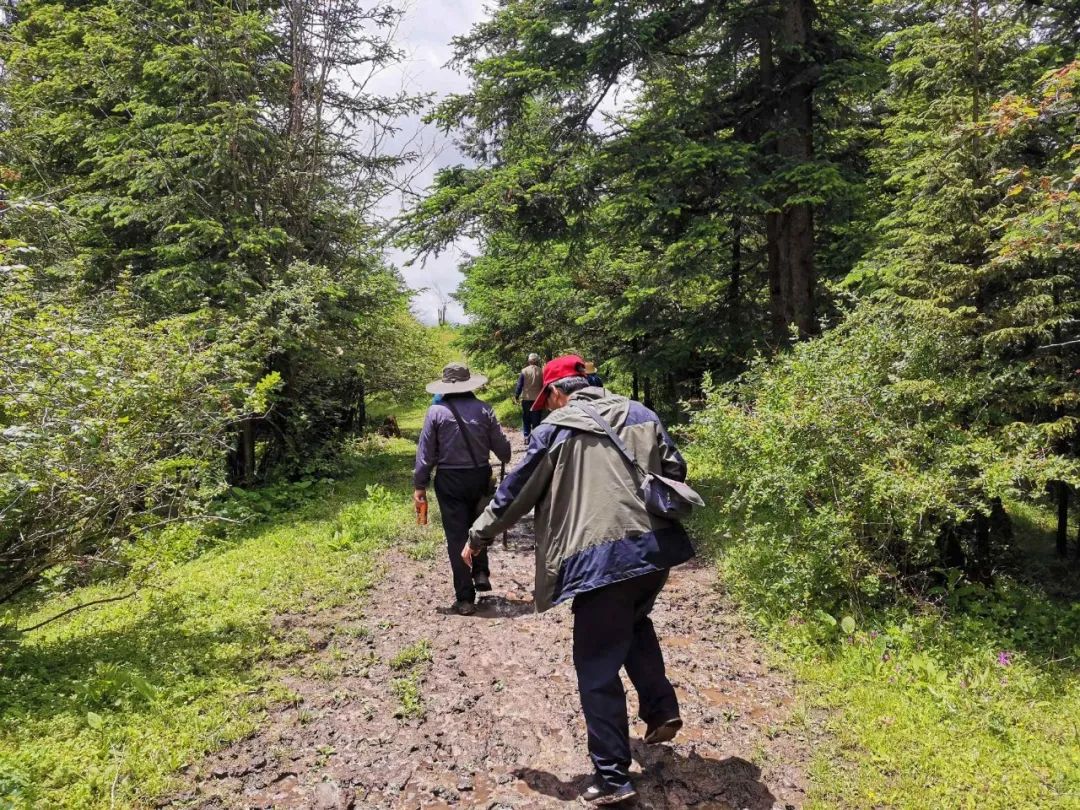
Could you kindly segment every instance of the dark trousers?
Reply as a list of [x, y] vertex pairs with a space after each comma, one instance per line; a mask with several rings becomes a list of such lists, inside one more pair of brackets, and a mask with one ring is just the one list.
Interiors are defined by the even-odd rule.
[[522, 400], [521, 404], [522, 406], [523, 432], [526, 439], [530, 437], [533, 428], [539, 425], [543, 418], [542, 412], [532, 410], [534, 400]]
[[583, 712], [586, 720], [589, 752], [598, 776], [610, 787], [618, 787], [628, 783], [631, 756], [626, 698], [619, 672], [624, 667], [639, 697], [639, 716], [646, 724], [661, 722], [679, 716], [676, 693], [666, 676], [663, 657], [649, 614], [669, 572], [663, 570], [623, 581], [574, 597], [573, 654]]
[[471, 571], [461, 558], [461, 553], [468, 539], [468, 530], [486, 505], [492, 468], [486, 466], [472, 469], [437, 469], [434, 482], [434, 488], [440, 509], [442, 522], [447, 541], [448, 553], [452, 570], [456, 600], [473, 603], [475, 596], [473, 577], [481, 573], [489, 574], [487, 552], [474, 556]]

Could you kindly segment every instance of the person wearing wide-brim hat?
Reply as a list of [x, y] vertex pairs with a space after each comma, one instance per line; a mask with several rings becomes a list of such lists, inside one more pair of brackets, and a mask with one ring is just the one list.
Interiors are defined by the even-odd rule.
[[487, 377], [471, 373], [465, 364], [451, 363], [444, 367], [441, 379], [428, 384], [425, 389], [439, 398], [429, 407], [418, 444], [414, 474], [414, 502], [426, 502], [426, 491], [435, 469], [434, 486], [446, 536], [455, 592], [455, 610], [464, 616], [475, 612], [476, 591], [491, 591], [490, 573], [486, 556], [470, 570], [461, 557], [470, 526], [486, 505], [493, 490], [490, 454], [494, 453], [504, 464], [511, 459], [511, 446], [502, 432], [491, 406], [476, 397], [473, 392], [488, 382]]

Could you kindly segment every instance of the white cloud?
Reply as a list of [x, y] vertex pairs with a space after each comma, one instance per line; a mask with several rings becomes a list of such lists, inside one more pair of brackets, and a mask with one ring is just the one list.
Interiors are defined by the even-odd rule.
[[[369, 88], [372, 92], [395, 92], [401, 89], [420, 94], [435, 93], [434, 104], [451, 93], [467, 91], [468, 79], [445, 66], [453, 56], [452, 38], [466, 33], [486, 16], [483, 0], [415, 0], [408, 9], [395, 41], [406, 54], [403, 61], [374, 78]], [[463, 241], [438, 255], [406, 268], [405, 263], [417, 257], [398, 250], [388, 250], [388, 259], [400, 269], [407, 284], [419, 292], [414, 300], [414, 308], [424, 322], [435, 323], [440, 298], [455, 292], [462, 278], [458, 268], [466, 253], [475, 251], [475, 244]], [[452, 140], [432, 126], [422, 122], [421, 115], [398, 122], [402, 130], [387, 147], [401, 149], [415, 137], [427, 156], [420, 170], [411, 180], [412, 191], [421, 192], [430, 187], [437, 171], [445, 167], [467, 162]], [[385, 201], [380, 213], [385, 216], [395, 216], [401, 209], [405, 202], [399, 195]], [[461, 323], [466, 317], [459, 304], [451, 301], [448, 311], [449, 320]]]

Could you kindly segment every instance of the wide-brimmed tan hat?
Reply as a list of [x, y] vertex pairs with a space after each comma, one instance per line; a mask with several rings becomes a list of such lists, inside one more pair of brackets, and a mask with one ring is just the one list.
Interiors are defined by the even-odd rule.
[[448, 394], [469, 392], [477, 389], [488, 383], [488, 377], [481, 375], [471, 374], [468, 367], [460, 363], [449, 363], [443, 368], [442, 379], [431, 383], [425, 387], [428, 392], [434, 394]]
[[587, 374], [592, 374], [596, 373], [596, 367], [594, 363], [590, 361], [586, 361], [584, 364], [584, 369]]

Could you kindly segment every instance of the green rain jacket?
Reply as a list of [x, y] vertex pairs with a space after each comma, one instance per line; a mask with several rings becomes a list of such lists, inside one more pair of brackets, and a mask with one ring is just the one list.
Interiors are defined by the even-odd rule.
[[691, 558], [695, 552], [683, 526], [646, 511], [639, 489], [639, 476], [595, 421], [572, 403], [581, 399], [590, 402], [618, 434], [644, 469], [678, 480], [685, 480], [686, 464], [656, 414], [641, 404], [594, 386], [572, 393], [568, 405], [551, 413], [533, 432], [526, 457], [505, 479], [489, 505], [470, 529], [470, 544], [476, 552], [488, 546], [497, 536], [535, 508], [536, 558], [535, 605], [539, 613], [576, 595], [629, 578], [672, 567]]

